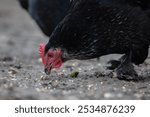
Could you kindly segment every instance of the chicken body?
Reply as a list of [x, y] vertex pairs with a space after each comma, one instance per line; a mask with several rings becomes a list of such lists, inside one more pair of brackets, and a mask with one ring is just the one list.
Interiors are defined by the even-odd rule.
[[148, 55], [148, 49], [150, 42], [150, 21], [147, 12], [148, 10], [144, 11], [142, 7], [135, 4], [127, 3], [123, 0], [75, 0], [73, 5], [65, 17], [57, 26], [50, 37], [49, 41], [45, 48], [45, 56], [48, 51], [53, 49], [58, 48], [63, 52], [61, 57], [63, 61], [74, 59], [78, 59], [83, 60], [95, 58], [105, 55], [112, 54], [126, 54], [120, 59], [120, 63], [114, 68], [117, 74], [119, 79], [137, 79], [137, 74], [134, 69], [132, 63], [139, 64], [144, 62]]

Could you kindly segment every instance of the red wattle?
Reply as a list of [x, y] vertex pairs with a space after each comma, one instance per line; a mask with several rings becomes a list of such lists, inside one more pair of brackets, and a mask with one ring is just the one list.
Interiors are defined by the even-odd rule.
[[62, 60], [60, 59], [56, 60], [58, 61], [52, 66], [55, 68], [60, 68], [62, 64]]

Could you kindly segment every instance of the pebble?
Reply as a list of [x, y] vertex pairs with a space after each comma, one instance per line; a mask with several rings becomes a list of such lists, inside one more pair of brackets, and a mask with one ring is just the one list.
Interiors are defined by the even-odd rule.
[[60, 83], [59, 84], [58, 80], [54, 80], [51, 82], [51, 86], [54, 88], [58, 87]]
[[8, 72], [9, 74], [13, 74], [13, 75], [18, 73], [19, 71], [15, 68], [13, 68], [11, 67]]
[[48, 80], [50, 78], [47, 76], [43, 76], [43, 74], [40, 78], [40, 80]]
[[108, 99], [116, 97], [115, 96], [115, 94], [111, 93], [105, 93], [104, 96], [104, 98]]

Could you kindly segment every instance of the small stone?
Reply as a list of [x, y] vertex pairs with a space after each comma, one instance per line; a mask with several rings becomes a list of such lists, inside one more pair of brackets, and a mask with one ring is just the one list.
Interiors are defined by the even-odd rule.
[[14, 68], [10, 68], [8, 73], [14, 75], [18, 73], [19, 71], [18, 70]]
[[105, 93], [104, 96], [106, 99], [114, 98], [115, 97], [114, 94], [110, 93]]
[[52, 87], [55, 88], [59, 85], [59, 84], [58, 80], [55, 80], [51, 82]]
[[40, 78], [40, 80], [48, 80], [48, 76], [43, 76], [43, 74]]

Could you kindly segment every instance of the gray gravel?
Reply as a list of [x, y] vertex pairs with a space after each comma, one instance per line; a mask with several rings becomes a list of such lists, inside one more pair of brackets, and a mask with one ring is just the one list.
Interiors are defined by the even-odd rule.
[[[44, 36], [38, 27], [35, 23], [25, 11], [21, 9], [18, 3], [14, 0], [0, 0], [0, 99], [150, 99], [150, 57], [141, 66], [135, 67], [139, 75], [143, 76], [143, 80], [137, 81], [121, 81], [114, 77], [113, 78], [109, 75], [112, 71], [106, 70], [106, 62], [113, 58], [117, 59], [120, 55], [112, 55], [106, 56], [101, 58], [99, 62], [96, 60], [81, 61], [75, 60], [64, 63], [62, 68], [58, 70], [53, 70], [51, 76], [46, 76], [43, 71], [43, 67], [39, 59], [38, 52], [38, 46], [40, 42], [46, 43], [48, 40], [48, 38]], [[76, 71], [80, 72], [77, 78], [70, 77], [70, 74]]]

